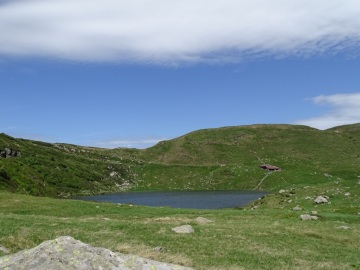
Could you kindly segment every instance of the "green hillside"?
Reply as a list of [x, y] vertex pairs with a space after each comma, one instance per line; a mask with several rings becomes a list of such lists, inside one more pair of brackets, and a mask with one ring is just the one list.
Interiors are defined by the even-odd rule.
[[10, 150], [20, 152], [19, 156], [9, 157], [8, 158], [0, 157], [0, 190], [7, 190], [13, 192], [44, 196], [63, 197], [80, 194], [89, 194], [105, 192], [112, 192], [122, 190], [135, 181], [136, 177], [130, 168], [134, 161], [117, 158], [108, 159], [107, 154], [108, 150], [81, 147], [73, 145], [59, 144], [52, 144], [41, 142], [13, 138], [4, 134], [0, 134], [0, 151]]
[[[137, 152], [137, 158], [145, 161], [139, 174], [142, 176], [137, 184], [139, 189], [254, 189], [268, 172], [258, 168], [262, 163], [274, 165], [283, 168], [281, 172], [271, 173], [258, 189], [272, 190], [291, 185], [317, 185], [337, 178], [354, 183], [360, 174], [360, 125], [356, 124], [323, 131], [304, 126], [288, 125], [260, 125], [229, 127], [214, 129], [206, 129], [193, 132], [172, 140], [161, 142], [153, 147]], [[124, 154], [123, 149], [113, 150], [120, 155]]]
[[[0, 158], [0, 189], [36, 195], [60, 196], [118, 191], [126, 189], [139, 190], [234, 189], [256, 189], [272, 191], [284, 188], [327, 185], [336, 181], [343, 186], [354, 187], [360, 179], [360, 124], [354, 124], [321, 131], [310, 127], [294, 125], [257, 125], [228, 127], [195, 131], [175, 139], [161, 142], [154, 146], [144, 150], [130, 149], [109, 149], [91, 148], [62, 144], [52, 144], [12, 138], [4, 134], [0, 135], [0, 150], [6, 148], [16, 149], [22, 153], [20, 157]], [[282, 171], [270, 173], [258, 167], [264, 163], [280, 167]]]

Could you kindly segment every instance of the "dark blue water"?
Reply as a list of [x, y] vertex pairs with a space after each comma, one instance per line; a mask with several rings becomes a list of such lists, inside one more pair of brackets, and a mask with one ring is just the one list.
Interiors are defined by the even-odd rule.
[[256, 200], [266, 194], [265, 192], [251, 191], [146, 191], [144, 192], [126, 192], [111, 194], [100, 195], [81, 197], [76, 199], [89, 201], [106, 202], [152, 206], [160, 207], [161, 206], [165, 207], [167, 206], [177, 208], [208, 209], [232, 208], [244, 206]]

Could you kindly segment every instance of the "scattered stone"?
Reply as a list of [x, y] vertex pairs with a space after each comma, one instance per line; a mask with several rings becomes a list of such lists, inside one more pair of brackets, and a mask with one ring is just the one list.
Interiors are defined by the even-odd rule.
[[326, 196], [319, 196], [313, 201], [317, 204], [320, 204], [329, 203], [328, 199], [330, 198]]
[[148, 270], [152, 269], [163, 270], [190, 270], [191, 268], [156, 261], [147, 259], [133, 255], [127, 255], [111, 251], [103, 248], [98, 248], [84, 243], [68, 236], [64, 236], [53, 240], [47, 241], [32, 249], [22, 251], [12, 255], [7, 255], [0, 258], [0, 269], [17, 270], [25, 270], [29, 269], [46, 270], [50, 269], [65, 270], [87, 270], [91, 269], [134, 270]]
[[195, 223], [196, 222], [200, 224], [205, 224], [213, 222], [213, 221], [206, 218], [200, 217], [199, 217], [195, 219]]
[[161, 246], [156, 246], [158, 247], [153, 248], [154, 251], [158, 253], [162, 253], [165, 252], [165, 248]]
[[172, 227], [172, 231], [176, 232], [174, 233], [185, 234], [190, 234], [195, 232], [192, 226], [190, 225], [184, 225], [182, 226], [177, 227], [173, 228]]
[[4, 253], [2, 254], [6, 254], [10, 253], [10, 250], [6, 248], [5, 247], [0, 245], [0, 252]]
[[279, 192], [279, 194], [287, 193], [289, 191], [281, 189]]
[[302, 209], [298, 204], [297, 206], [293, 208], [293, 211], [301, 211]]
[[317, 215], [319, 213], [316, 211], [311, 211], [312, 216], [313, 215]]
[[302, 214], [304, 215], [300, 215], [301, 220], [316, 220], [319, 218], [317, 216], [313, 216], [308, 214]]
[[108, 221], [112, 220], [109, 218], [103, 218], [103, 220]]
[[352, 193], [348, 192], [344, 194], [346, 196], [350, 196], [351, 194]]
[[348, 226], [343, 226], [345, 225], [337, 227], [338, 229], [342, 229], [347, 230], [351, 228]]
[[305, 199], [306, 200], [310, 200], [313, 199], [309, 196], [306, 196]]
[[308, 214], [302, 214], [304, 215], [300, 215], [301, 220], [311, 220], [311, 216]]
[[114, 177], [118, 175], [119, 174], [115, 171], [111, 171], [113, 172], [110, 172], [110, 177]]

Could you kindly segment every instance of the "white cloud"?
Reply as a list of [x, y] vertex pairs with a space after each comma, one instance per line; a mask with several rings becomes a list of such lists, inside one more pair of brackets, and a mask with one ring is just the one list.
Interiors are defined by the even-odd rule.
[[320, 105], [329, 105], [332, 109], [325, 114], [317, 117], [297, 121], [296, 124], [301, 124], [306, 125], [320, 129], [325, 129], [340, 125], [351, 124], [360, 122], [360, 93], [352, 93], [350, 94], [345, 94], [323, 95], [318, 96], [311, 99], [315, 104]]
[[147, 62], [165, 64], [208, 61], [236, 61], [247, 55], [273, 54], [278, 55], [303, 55], [341, 50], [351, 47], [353, 50], [360, 41], [360, 2], [355, 0], [225, 0], [218, 1], [196, 0], [82, 0], [14, 0], [0, 3], [0, 55], [35, 56], [85, 61]]
[[165, 140], [161, 138], [137, 138], [133, 139], [120, 139], [110, 140], [102, 142], [96, 143], [97, 146], [107, 148], [114, 148], [121, 147], [132, 148], [136, 148], [140, 149], [150, 147], [163, 140]]

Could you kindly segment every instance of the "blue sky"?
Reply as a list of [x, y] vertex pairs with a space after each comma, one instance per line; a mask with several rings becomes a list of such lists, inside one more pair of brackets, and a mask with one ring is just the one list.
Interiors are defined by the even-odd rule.
[[16, 0], [0, 2], [0, 88], [2, 113], [0, 117], [0, 131], [15, 137], [102, 147], [147, 147], [161, 140], [174, 138], [197, 129], [263, 123], [303, 124], [323, 129], [339, 125], [360, 122], [360, 30], [360, 3], [353, 1], [268, 0], [237, 1], [225, 0], [212, 4], [202, 0], [165, 1], [161, 0], [118, 1], [112, 0], [97, 1], [91, 0]]

